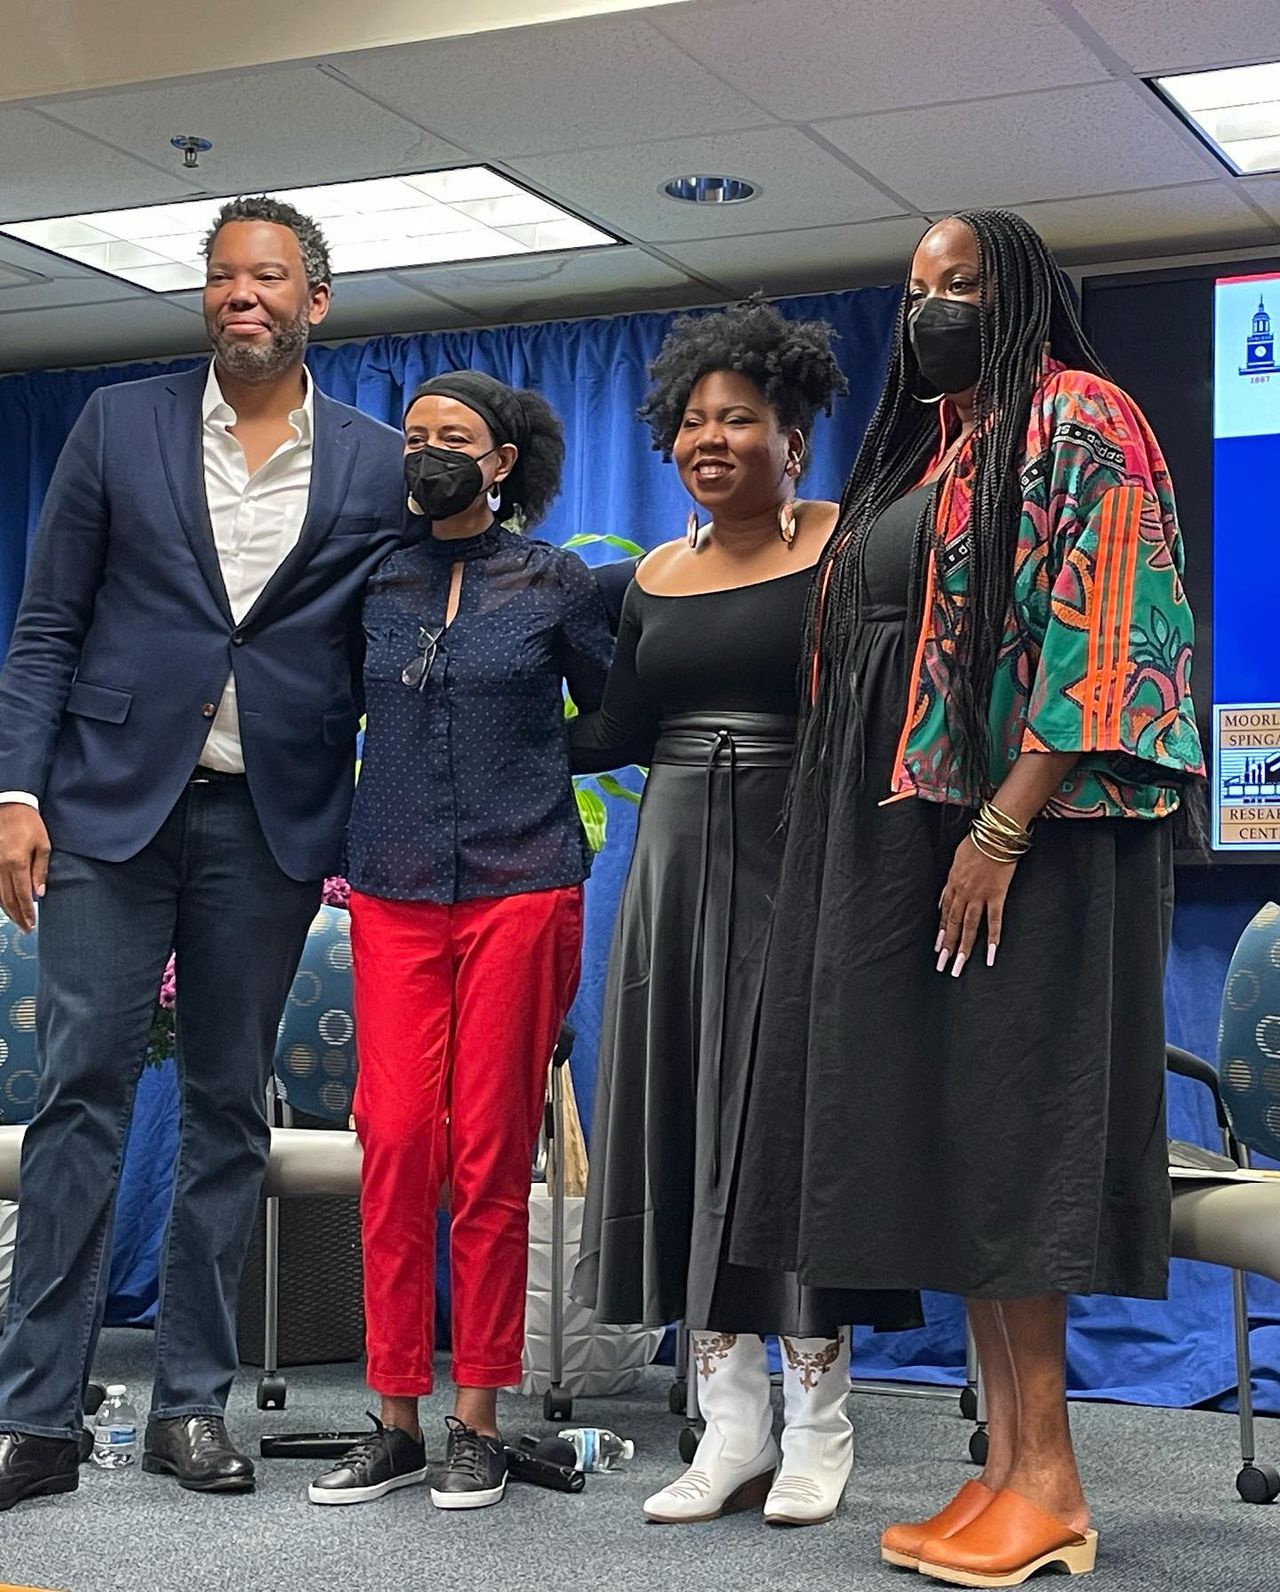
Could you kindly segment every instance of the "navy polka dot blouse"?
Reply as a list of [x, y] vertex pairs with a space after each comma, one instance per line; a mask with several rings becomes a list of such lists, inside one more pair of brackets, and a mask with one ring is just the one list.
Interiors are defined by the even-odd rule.
[[[576, 554], [495, 527], [457, 544], [430, 540], [391, 554], [370, 581], [364, 608], [366, 725], [362, 764], [347, 841], [347, 875], [354, 889], [374, 896], [448, 903], [565, 886], [583, 881], [591, 864], [571, 785], [562, 683], [583, 712], [598, 708], [613, 644], [596, 580]], [[457, 617], [444, 629], [452, 568], [463, 563]]]

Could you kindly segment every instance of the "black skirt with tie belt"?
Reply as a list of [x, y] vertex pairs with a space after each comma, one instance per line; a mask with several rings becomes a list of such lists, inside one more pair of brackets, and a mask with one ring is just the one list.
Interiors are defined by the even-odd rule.
[[[692, 1328], [826, 1337], [851, 1321], [898, 1328], [918, 1320], [915, 1295], [801, 1287], [795, 1274], [728, 1262], [726, 1246], [749, 1089], [752, 1041], [781, 844], [781, 816], [794, 739], [795, 719], [777, 714], [713, 712], [664, 719], [647, 780], [633, 857], [615, 929], [606, 992], [589, 1190], [574, 1293], [606, 1321], [661, 1323], [683, 1318]], [[870, 1219], [870, 1212], [849, 1211], [851, 1224]]]

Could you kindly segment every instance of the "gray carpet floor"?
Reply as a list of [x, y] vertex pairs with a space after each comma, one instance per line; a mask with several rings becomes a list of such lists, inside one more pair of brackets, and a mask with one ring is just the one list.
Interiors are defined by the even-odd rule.
[[[502, 1505], [472, 1514], [434, 1512], [425, 1489], [406, 1489], [374, 1505], [322, 1510], [305, 1501], [310, 1461], [260, 1461], [257, 1493], [222, 1499], [188, 1494], [162, 1478], [84, 1468], [78, 1494], [26, 1504], [0, 1517], [0, 1581], [77, 1592], [224, 1592], [244, 1588], [305, 1592], [543, 1592], [619, 1592], [650, 1588], [657, 1592], [858, 1592], [932, 1586], [879, 1563], [876, 1542], [882, 1524], [937, 1507], [972, 1471], [964, 1459], [967, 1430], [954, 1401], [853, 1395], [858, 1456], [845, 1505], [835, 1520], [819, 1528], [780, 1532], [747, 1515], [689, 1528], [645, 1526], [639, 1502], [681, 1468], [674, 1449], [680, 1422], [666, 1412], [670, 1371], [653, 1368], [636, 1396], [580, 1403], [576, 1416], [636, 1440], [637, 1459], [622, 1474], [594, 1476], [576, 1498], [513, 1485]], [[1232, 1416], [1092, 1405], [1075, 1408], [1076, 1431], [1101, 1542], [1099, 1577], [1124, 1592], [1273, 1592], [1280, 1587], [1280, 1506], [1248, 1506], [1236, 1497], [1237, 1427]], [[254, 1406], [256, 1374], [247, 1370], [236, 1383], [229, 1414], [233, 1432], [254, 1454], [264, 1432], [360, 1427], [368, 1404], [356, 1365], [295, 1370], [286, 1412], [261, 1414]], [[144, 1399], [152, 1365], [149, 1333], [104, 1333], [96, 1375], [124, 1381]], [[540, 1402], [510, 1397], [501, 1413], [508, 1436], [543, 1431]], [[1259, 1422], [1260, 1456], [1280, 1463], [1280, 1420]], [[427, 1411], [428, 1430], [441, 1436], [449, 1396], [442, 1390]]]

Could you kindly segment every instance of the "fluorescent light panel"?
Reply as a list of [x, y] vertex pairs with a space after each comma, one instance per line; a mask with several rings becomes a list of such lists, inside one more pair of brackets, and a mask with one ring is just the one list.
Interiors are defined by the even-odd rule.
[[1237, 176], [1280, 171], [1280, 61], [1240, 67], [1154, 78], [1153, 84]]
[[[618, 240], [486, 167], [478, 166], [275, 192], [272, 196], [315, 218], [328, 237], [334, 276], [481, 260], [528, 253], [560, 252], [614, 245]], [[203, 240], [226, 199], [212, 199], [5, 224], [0, 232], [161, 295], [203, 287]]]

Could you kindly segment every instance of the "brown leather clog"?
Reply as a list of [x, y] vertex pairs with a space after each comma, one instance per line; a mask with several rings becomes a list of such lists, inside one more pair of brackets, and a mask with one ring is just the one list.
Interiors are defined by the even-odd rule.
[[939, 1540], [948, 1538], [969, 1524], [991, 1504], [997, 1494], [976, 1479], [969, 1479], [939, 1513], [924, 1521], [892, 1524], [882, 1533], [881, 1554], [884, 1562], [912, 1569], [917, 1568], [921, 1545], [928, 1540]]
[[1047, 1514], [1032, 1502], [1006, 1488], [971, 1523], [948, 1537], [929, 1539], [920, 1545], [917, 1569], [925, 1575], [955, 1585], [985, 1588], [1019, 1586], [1037, 1571], [1053, 1564], [1074, 1575], [1092, 1572], [1096, 1561], [1097, 1531], [1080, 1532]]

